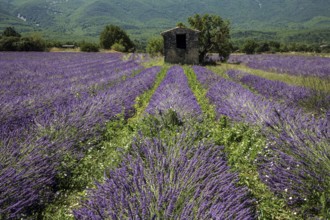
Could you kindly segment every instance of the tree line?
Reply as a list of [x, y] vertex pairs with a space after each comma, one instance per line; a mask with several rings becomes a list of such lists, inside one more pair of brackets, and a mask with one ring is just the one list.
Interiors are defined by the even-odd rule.
[[12, 27], [9, 27], [5, 28], [1, 36], [0, 37], [0, 51], [45, 51], [46, 49], [46, 44], [45, 42], [39, 34], [35, 33], [31, 35], [27, 36], [23, 36], [19, 33]]
[[[240, 52], [248, 54], [286, 52], [292, 51], [301, 52], [330, 53], [330, 46], [326, 45], [317, 45], [299, 44], [293, 43], [287, 44], [280, 42], [272, 41], [259, 41], [252, 39], [246, 39], [245, 41], [235, 42], [231, 41], [230, 26], [229, 21], [223, 20], [220, 16], [204, 14], [204, 15], [196, 14], [188, 18], [189, 27], [200, 31], [199, 41], [200, 45], [199, 54], [200, 63], [204, 62], [208, 53], [217, 53], [222, 61], [226, 61], [232, 52]], [[110, 24], [104, 27], [99, 37], [99, 43], [95, 43], [83, 41], [78, 43], [73, 42], [68, 43], [80, 48], [80, 51], [87, 52], [97, 52], [101, 49], [111, 49], [120, 52], [146, 52], [152, 55], [163, 55], [163, 38], [159, 36], [151, 38], [146, 42], [142, 41], [132, 41], [126, 31], [118, 26]], [[45, 51], [51, 47], [61, 47], [61, 42], [46, 42], [39, 34], [34, 34], [27, 36], [22, 36], [12, 27], [7, 27], [0, 37], [0, 51]], [[176, 26], [187, 27], [181, 21]]]
[[248, 39], [243, 42], [243, 43], [233, 46], [233, 52], [236, 52], [235, 51], [244, 53], [249, 54], [267, 53], [288, 52], [303, 52], [324, 53], [330, 53], [330, 45], [309, 44], [299, 43], [283, 43], [276, 41], [259, 41], [252, 39]]

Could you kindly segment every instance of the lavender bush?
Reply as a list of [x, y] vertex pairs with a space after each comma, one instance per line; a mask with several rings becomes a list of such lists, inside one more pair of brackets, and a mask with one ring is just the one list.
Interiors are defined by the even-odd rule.
[[186, 75], [184, 73], [182, 67], [178, 66], [172, 66], [168, 71], [167, 75], [156, 91], [152, 97], [146, 110], [147, 113], [153, 114], [171, 109], [178, 112], [181, 115], [192, 115], [196, 116], [201, 114], [201, 110], [194, 95], [189, 87]]
[[[104, 183], [98, 183], [97, 188], [89, 191], [87, 199], [82, 203], [82, 207], [74, 211], [75, 219], [143, 219], [255, 219], [254, 202], [250, 199], [247, 188], [236, 186], [238, 179], [236, 173], [231, 173], [224, 159], [223, 147], [205, 143], [194, 143], [194, 133], [189, 129], [184, 132], [180, 133], [177, 137], [167, 138], [150, 138], [143, 136], [134, 141], [130, 154], [126, 155], [120, 167], [106, 174], [106, 179]], [[157, 126], [164, 127], [159, 121]]]

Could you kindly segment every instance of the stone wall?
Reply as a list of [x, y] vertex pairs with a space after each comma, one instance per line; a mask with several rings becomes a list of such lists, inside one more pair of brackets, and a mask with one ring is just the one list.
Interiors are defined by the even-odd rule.
[[[164, 48], [165, 62], [169, 63], [178, 64], [199, 64], [199, 43], [198, 39], [199, 35], [199, 31], [194, 30], [186, 28], [180, 28], [179, 27], [163, 32], [162, 35], [164, 39]], [[177, 35], [181, 35], [183, 34], [187, 35], [186, 36], [186, 47], [185, 49], [179, 48], [177, 46]]]

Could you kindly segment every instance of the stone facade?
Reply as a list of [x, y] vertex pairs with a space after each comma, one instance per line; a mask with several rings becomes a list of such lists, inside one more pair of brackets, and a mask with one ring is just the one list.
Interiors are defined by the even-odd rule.
[[181, 64], [199, 64], [199, 31], [186, 28], [177, 27], [175, 28], [161, 33], [164, 39], [164, 49], [165, 61], [166, 63]]

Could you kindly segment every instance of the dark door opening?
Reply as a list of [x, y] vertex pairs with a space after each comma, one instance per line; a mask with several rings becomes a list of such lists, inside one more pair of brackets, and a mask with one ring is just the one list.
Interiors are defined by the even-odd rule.
[[176, 40], [177, 48], [182, 49], [186, 49], [186, 34], [177, 34], [176, 36]]

